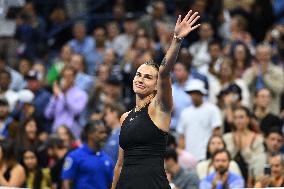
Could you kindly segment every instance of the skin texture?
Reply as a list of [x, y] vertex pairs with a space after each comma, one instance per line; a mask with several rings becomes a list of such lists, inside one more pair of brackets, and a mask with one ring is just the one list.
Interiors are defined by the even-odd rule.
[[[180, 15], [175, 25], [174, 34], [177, 38], [173, 38], [172, 42], [161, 64], [158, 71], [154, 66], [143, 64], [137, 69], [137, 72], [133, 81], [133, 89], [136, 94], [136, 107], [142, 107], [146, 104], [150, 102], [148, 109], [148, 113], [150, 117], [156, 126], [163, 131], [168, 132], [170, 125], [171, 112], [173, 107], [171, 80], [170, 73], [176, 61], [178, 53], [180, 48], [181, 42], [178, 38], [183, 38], [191, 32], [200, 26], [199, 24], [195, 25], [199, 17], [197, 12], [193, 13], [193, 15], [191, 10], [187, 14], [182, 20]], [[118, 160], [115, 169], [114, 178], [113, 180], [112, 189], [115, 189], [120, 173], [123, 161], [124, 152], [120, 147]], [[121, 124], [127, 116], [129, 112], [125, 112], [122, 116], [120, 120]]]

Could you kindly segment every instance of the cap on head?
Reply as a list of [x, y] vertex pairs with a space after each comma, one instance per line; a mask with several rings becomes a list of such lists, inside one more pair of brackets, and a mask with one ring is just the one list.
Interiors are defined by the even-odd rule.
[[30, 70], [25, 78], [27, 79], [25, 80], [37, 80], [38, 81], [42, 79], [43, 78], [42, 73], [39, 72], [35, 70]]
[[198, 79], [194, 79], [190, 81], [189, 81], [187, 85], [186, 84], [185, 89], [184, 91], [188, 93], [195, 92], [199, 92], [204, 95], [208, 94], [207, 93], [207, 89], [205, 87], [205, 83], [202, 81]]

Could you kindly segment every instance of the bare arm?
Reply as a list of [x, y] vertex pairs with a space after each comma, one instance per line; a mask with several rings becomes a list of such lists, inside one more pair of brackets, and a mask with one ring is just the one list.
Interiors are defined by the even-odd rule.
[[0, 186], [17, 187], [21, 187], [23, 184], [25, 180], [25, 172], [23, 167], [19, 165], [16, 166], [16, 167], [12, 169], [11, 174], [11, 176], [9, 180], [6, 180], [3, 176], [2, 174], [0, 177]]
[[[172, 98], [172, 93], [170, 73], [176, 61], [179, 51], [181, 43], [183, 38], [189, 34], [190, 32], [199, 27], [200, 24], [193, 26], [199, 18], [197, 11], [191, 15], [192, 11], [189, 11], [182, 21], [180, 15], [177, 21], [174, 30], [174, 38], [163, 60], [159, 69], [159, 75], [157, 85], [157, 94], [155, 98], [154, 104], [158, 114], [158, 117], [162, 117], [162, 119], [165, 120], [163, 117], [167, 118], [168, 116], [163, 114], [169, 114], [172, 110], [173, 105]], [[169, 124], [160, 124], [164, 127], [160, 129], [167, 131], [169, 128]]]
[[[115, 189], [118, 181], [119, 179], [120, 173], [122, 168], [124, 157], [124, 151], [120, 146], [119, 150], [118, 161], [117, 159], [116, 165], [114, 171], [114, 175], [112, 184], [111, 189]], [[127, 112], [123, 114], [120, 119], [120, 124], [122, 125], [123, 122], [127, 116], [128, 116], [129, 112]]]
[[184, 135], [179, 135], [179, 136], [178, 140], [179, 139], [178, 143], [178, 147], [181, 149], [185, 149], [185, 139]]

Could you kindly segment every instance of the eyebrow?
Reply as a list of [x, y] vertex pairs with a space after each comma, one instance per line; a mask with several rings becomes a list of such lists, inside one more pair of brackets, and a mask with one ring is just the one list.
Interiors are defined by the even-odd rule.
[[[146, 76], [155, 77], [153, 75], [149, 74], [143, 74]], [[142, 73], [137, 71], [136, 74], [138, 74], [142, 75]]]

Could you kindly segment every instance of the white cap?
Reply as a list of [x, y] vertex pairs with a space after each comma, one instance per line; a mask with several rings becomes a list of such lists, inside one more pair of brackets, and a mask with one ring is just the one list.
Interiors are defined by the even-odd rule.
[[185, 87], [185, 92], [190, 93], [188, 92], [198, 91], [202, 93], [204, 95], [208, 94], [207, 93], [207, 90], [205, 88], [205, 83], [202, 81], [198, 79], [193, 79], [192, 81], [191, 79]]
[[34, 99], [34, 95], [33, 92], [27, 89], [22, 89], [24, 90], [20, 90], [18, 93], [18, 94], [19, 99], [18, 100], [24, 103], [32, 103], [33, 99]]

